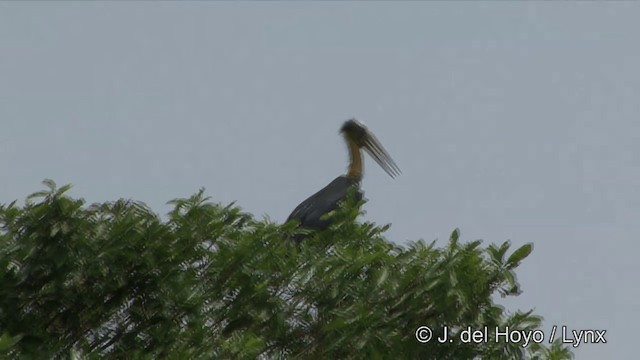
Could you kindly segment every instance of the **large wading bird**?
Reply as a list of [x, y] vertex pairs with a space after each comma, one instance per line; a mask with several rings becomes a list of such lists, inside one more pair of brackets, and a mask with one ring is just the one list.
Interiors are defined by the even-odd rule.
[[[291, 220], [297, 220], [300, 227], [313, 230], [325, 230], [332, 221], [322, 216], [336, 209], [341, 201], [345, 200], [351, 188], [355, 188], [355, 196], [358, 201], [362, 200], [363, 194], [359, 187], [363, 174], [363, 159], [361, 149], [363, 149], [393, 178], [400, 174], [400, 170], [374, 135], [361, 123], [354, 119], [349, 119], [343, 125], [340, 131], [343, 135], [348, 147], [350, 158], [348, 170], [346, 175], [339, 176], [328, 185], [299, 204], [287, 218], [287, 223]], [[294, 234], [293, 239], [298, 243], [307, 236], [303, 234]]]

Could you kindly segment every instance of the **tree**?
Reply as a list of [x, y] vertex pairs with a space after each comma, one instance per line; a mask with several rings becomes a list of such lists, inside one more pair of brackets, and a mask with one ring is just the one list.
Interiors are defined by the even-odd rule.
[[[52, 180], [45, 180], [48, 190], [30, 195], [23, 207], [14, 202], [0, 207], [0, 355], [10, 358], [206, 358], [320, 358], [539, 359], [568, 359], [573, 355], [557, 342], [552, 345], [505, 342], [463, 343], [459, 337], [465, 329], [488, 327], [490, 336], [496, 327], [533, 331], [540, 328], [541, 318], [530, 311], [509, 313], [493, 301], [493, 295], [516, 296], [521, 292], [514, 271], [533, 248], [529, 243], [510, 253], [510, 243], [482, 247], [481, 241], [461, 243], [456, 229], [444, 247], [419, 241], [402, 248], [381, 236], [388, 227], [356, 222], [361, 203], [347, 201], [333, 216], [333, 226], [312, 236], [298, 246], [283, 240], [283, 234], [294, 232], [295, 224], [278, 225], [267, 220], [258, 221], [232, 204], [226, 206], [211, 203], [202, 190], [189, 198], [170, 201], [174, 207], [165, 221], [140, 202], [125, 200], [87, 206], [82, 199], [68, 197], [69, 184], [58, 189]], [[427, 325], [433, 330], [433, 339], [425, 344], [416, 340], [416, 328]], [[434, 339], [443, 335], [445, 324], [454, 341], [441, 344]]]

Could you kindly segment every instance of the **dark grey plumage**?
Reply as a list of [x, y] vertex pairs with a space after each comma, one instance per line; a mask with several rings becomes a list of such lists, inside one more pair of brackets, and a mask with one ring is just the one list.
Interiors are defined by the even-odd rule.
[[[305, 200], [294, 209], [287, 219], [287, 223], [291, 220], [298, 220], [301, 227], [313, 230], [325, 230], [330, 224], [330, 219], [322, 219], [322, 216], [336, 209], [341, 201], [345, 199], [352, 187], [356, 187], [355, 197], [358, 202], [363, 198], [363, 194], [359, 188], [359, 179], [343, 176], [337, 176], [332, 182], [322, 189]], [[303, 234], [295, 234], [293, 237], [296, 242], [300, 241], [306, 236]]]

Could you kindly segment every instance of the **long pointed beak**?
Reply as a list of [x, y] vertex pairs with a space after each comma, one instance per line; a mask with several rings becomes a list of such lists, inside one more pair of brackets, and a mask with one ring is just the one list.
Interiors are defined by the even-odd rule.
[[364, 149], [379, 165], [386, 172], [393, 178], [394, 178], [402, 173], [399, 168], [381, 144], [377, 139], [370, 131], [366, 131], [366, 136], [364, 137], [362, 146]]

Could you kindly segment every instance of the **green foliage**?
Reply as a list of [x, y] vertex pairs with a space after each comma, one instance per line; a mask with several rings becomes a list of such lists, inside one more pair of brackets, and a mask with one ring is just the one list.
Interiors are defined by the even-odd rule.
[[509, 242], [482, 248], [481, 241], [462, 243], [457, 229], [443, 248], [419, 240], [404, 248], [385, 240], [382, 235], [388, 227], [356, 222], [360, 206], [351, 200], [333, 214], [333, 226], [304, 240], [298, 247], [282, 238], [295, 230], [295, 224], [277, 225], [266, 220], [257, 221], [232, 204], [227, 206], [211, 203], [202, 190], [189, 198], [170, 201], [174, 208], [164, 221], [142, 203], [124, 200], [86, 206], [83, 200], [68, 197], [69, 185], [57, 189], [53, 181], [46, 180], [47, 190], [30, 195], [22, 208], [14, 202], [0, 207], [0, 356], [10, 358], [191, 358], [301, 358], [558, 359], [572, 358], [571, 353], [559, 344], [523, 346], [518, 343], [440, 343], [433, 341], [423, 344], [415, 340], [415, 329], [426, 324], [434, 329], [434, 336], [442, 335], [442, 326], [448, 326], [453, 337], [466, 328], [508, 326], [523, 330], [539, 329], [541, 318], [530, 312], [509, 314], [492, 300], [495, 293], [510, 297], [521, 293], [514, 270], [533, 249], [530, 243], [509, 253]]

